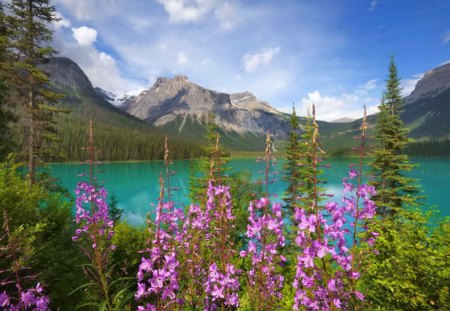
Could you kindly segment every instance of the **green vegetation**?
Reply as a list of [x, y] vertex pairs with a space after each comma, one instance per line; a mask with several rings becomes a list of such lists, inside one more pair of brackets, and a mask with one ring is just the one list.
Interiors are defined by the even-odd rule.
[[12, 99], [18, 107], [19, 123], [21, 132], [25, 134], [21, 148], [28, 161], [28, 177], [31, 183], [35, 182], [36, 167], [49, 151], [47, 146], [56, 140], [56, 130], [54, 124], [54, 116], [59, 110], [53, 106], [60, 96], [48, 88], [49, 77], [37, 67], [38, 63], [53, 55], [54, 51], [50, 46], [52, 39], [52, 32], [49, 28], [49, 24], [58, 20], [55, 16], [55, 9], [48, 0], [27, 1], [23, 0], [13, 0], [8, 8], [11, 12], [6, 19], [8, 30], [8, 49], [11, 54], [12, 69], [10, 79]]
[[[49, 78], [41, 68], [54, 51], [46, 45], [52, 40], [48, 24], [56, 20], [53, 7], [48, 0], [12, 0], [6, 18], [0, 3], [0, 152], [2, 158], [10, 151], [9, 132], [12, 127], [19, 142], [18, 150], [26, 152], [27, 164], [19, 163], [11, 156], [0, 165], [0, 212], [2, 224], [0, 234], [0, 308], [26, 310], [36, 302], [24, 293], [41, 294], [41, 283], [55, 310], [136, 310], [139, 304], [133, 297], [142, 298], [164, 310], [194, 310], [218, 303], [223, 310], [290, 310], [296, 305], [308, 305], [313, 298], [312, 308], [358, 310], [448, 310], [450, 305], [450, 219], [441, 219], [434, 212], [415, 209], [419, 200], [417, 182], [403, 175], [412, 169], [405, 151], [426, 150], [433, 142], [420, 142], [407, 146], [407, 133], [399, 116], [403, 109], [396, 68], [392, 58], [389, 69], [389, 76], [374, 130], [377, 141], [370, 165], [376, 192], [377, 215], [370, 197], [374, 188], [361, 185], [361, 168], [349, 172], [359, 180], [355, 185], [345, 181], [345, 189], [355, 197], [345, 199], [344, 205], [323, 204], [319, 177], [322, 152], [314, 107], [311, 116], [305, 120], [304, 133], [299, 137], [300, 124], [294, 109], [290, 120], [291, 130], [285, 152], [288, 160], [285, 167], [287, 213], [294, 223], [285, 242], [281, 204], [270, 202], [268, 192], [270, 178], [271, 140], [268, 132], [265, 159], [265, 191], [252, 183], [248, 170], [225, 177], [224, 156], [219, 137], [231, 144], [238, 133], [221, 133], [214, 125], [214, 118], [205, 126], [197, 122], [198, 130], [206, 132], [206, 146], [202, 149], [193, 144], [167, 139], [143, 122], [129, 116], [97, 97], [86, 79], [78, 85], [50, 85]], [[148, 228], [137, 228], [120, 221], [122, 211], [113, 195], [108, 208], [106, 191], [81, 182], [77, 188], [75, 226], [72, 210], [73, 202], [47, 179], [36, 184], [35, 168], [40, 159], [55, 159], [62, 155], [71, 160], [84, 160], [88, 137], [87, 120], [93, 118], [98, 160], [165, 159], [166, 179], [160, 178], [161, 191], [156, 220], [148, 219]], [[191, 171], [191, 199], [201, 205], [180, 209], [174, 208], [170, 196], [170, 157], [185, 158], [202, 155]], [[329, 133], [335, 145], [347, 134], [366, 130], [365, 117], [362, 124], [357, 122], [340, 126], [341, 132]], [[54, 91], [63, 91], [67, 96], [59, 102], [59, 107], [70, 108], [71, 114], [63, 115], [52, 106], [59, 97]], [[444, 150], [450, 143], [446, 140], [437, 142]], [[346, 145], [339, 145], [336, 150], [345, 154]], [[60, 139], [61, 147], [49, 143]], [[10, 111], [20, 120], [15, 124]], [[147, 305], [139, 310], [156, 310]], [[438, 152], [430, 147], [429, 155]], [[257, 137], [248, 135], [248, 142]], [[91, 153], [90, 164], [95, 160]]]
[[400, 208], [408, 206], [417, 206], [419, 197], [415, 196], [419, 191], [415, 180], [404, 175], [404, 173], [410, 171], [413, 167], [403, 150], [408, 142], [407, 131], [403, 126], [400, 115], [403, 110], [403, 105], [400, 90], [400, 80], [397, 75], [397, 70], [392, 57], [389, 68], [389, 77], [386, 84], [386, 88], [382, 99], [375, 129], [375, 134], [378, 144], [373, 152], [372, 161], [368, 164], [371, 168], [371, 174], [375, 177], [371, 183], [378, 190], [374, 200], [381, 214], [385, 217], [389, 215], [394, 215]]
[[447, 310], [450, 305], [450, 263], [448, 259], [450, 255], [450, 219], [440, 219], [436, 224], [436, 213], [432, 211], [426, 212], [414, 209], [398, 210], [395, 219], [386, 218], [378, 222], [371, 230], [381, 233], [375, 245], [377, 256], [372, 256], [363, 280], [370, 303], [367, 308], [370, 310]]
[[411, 142], [405, 147], [404, 152], [409, 155], [418, 156], [429, 156], [433, 157], [438, 156], [450, 156], [450, 139], [433, 139], [431, 140], [427, 140], [417, 141]]

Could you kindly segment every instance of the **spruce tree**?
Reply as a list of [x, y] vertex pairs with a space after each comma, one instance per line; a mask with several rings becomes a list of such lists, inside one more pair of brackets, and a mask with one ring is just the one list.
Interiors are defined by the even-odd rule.
[[45, 145], [52, 141], [56, 140], [56, 135], [53, 117], [58, 110], [51, 106], [60, 97], [48, 88], [49, 78], [37, 65], [43, 62], [54, 54], [54, 50], [49, 46], [52, 39], [52, 32], [49, 28], [50, 23], [59, 20], [55, 15], [55, 9], [49, 0], [12, 0], [8, 7], [11, 14], [7, 18], [7, 23], [9, 30], [9, 39], [10, 51], [14, 54], [15, 60], [13, 64], [14, 74], [14, 101], [19, 105], [18, 109], [21, 117], [21, 124], [26, 135], [23, 148], [28, 161], [28, 178], [31, 184], [35, 183], [36, 166], [39, 160], [45, 156]]
[[15, 120], [8, 104], [8, 100], [10, 92], [9, 91], [8, 81], [11, 73], [10, 69], [11, 55], [8, 50], [8, 30], [5, 23], [6, 17], [3, 8], [3, 4], [0, 2], [0, 161], [4, 159], [7, 154], [11, 151], [12, 142], [10, 132], [11, 123]]
[[226, 161], [224, 157], [224, 151], [220, 144], [220, 136], [218, 127], [215, 123], [215, 114], [209, 113], [206, 125], [205, 138], [206, 143], [203, 147], [203, 155], [197, 160], [191, 161], [190, 174], [190, 197], [192, 201], [199, 203], [204, 203], [206, 190], [208, 187], [208, 182], [211, 181], [216, 185], [220, 184], [223, 185], [227, 184], [227, 178], [225, 175], [227, 168], [225, 167]]
[[[315, 106], [313, 103], [312, 110], [312, 115], [309, 111], [305, 121], [304, 130], [303, 134], [301, 136], [300, 150], [301, 156], [299, 174], [300, 182], [298, 191], [301, 195], [298, 203], [299, 207], [310, 211], [315, 203], [315, 198], [316, 194], [322, 193], [324, 189], [320, 184], [324, 181], [318, 178], [323, 174], [320, 163], [321, 164], [323, 152], [319, 138], [319, 129], [316, 121], [315, 110]], [[321, 201], [321, 196], [316, 197], [317, 202]]]
[[379, 213], [385, 217], [395, 215], [397, 209], [407, 206], [417, 206], [419, 197], [415, 195], [419, 192], [415, 179], [405, 176], [405, 172], [411, 171], [414, 165], [410, 163], [408, 156], [404, 153], [404, 149], [408, 143], [407, 132], [400, 117], [403, 107], [400, 85], [400, 80], [397, 71], [393, 56], [390, 62], [388, 79], [386, 81], [386, 88], [383, 94], [375, 128], [375, 137], [377, 140], [377, 145], [372, 154], [372, 158], [369, 164], [373, 178], [372, 185], [376, 187], [377, 193], [374, 200], [379, 209]]
[[301, 165], [300, 167], [301, 154], [299, 138], [299, 122], [296, 113], [295, 109], [295, 105], [293, 104], [291, 117], [290, 118], [290, 129], [285, 149], [286, 153], [286, 161], [283, 167], [284, 171], [283, 179], [288, 185], [285, 193], [283, 199], [287, 204], [287, 206], [291, 215], [294, 208], [299, 197], [300, 197], [299, 188], [301, 182], [300, 177], [300, 173]]

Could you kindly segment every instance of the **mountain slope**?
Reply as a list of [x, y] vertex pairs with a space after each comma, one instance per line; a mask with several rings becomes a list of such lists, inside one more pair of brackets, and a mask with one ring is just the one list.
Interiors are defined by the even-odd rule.
[[[65, 149], [60, 151], [66, 154], [69, 160], [84, 160], [84, 153], [82, 149], [87, 143], [87, 125], [90, 118], [94, 122], [96, 145], [100, 149], [99, 158], [103, 160], [129, 160], [162, 159], [164, 147], [164, 138], [163, 134], [143, 121], [130, 115], [111, 104], [95, 90], [88, 78], [78, 66], [68, 58], [55, 57], [40, 65], [43, 70], [49, 74], [51, 82], [51, 88], [65, 96], [59, 102], [60, 106], [71, 110], [69, 114], [57, 116], [57, 124], [62, 134], [61, 139]], [[171, 139], [172, 156], [176, 158], [185, 158], [200, 154], [200, 148], [188, 142]]]
[[409, 96], [405, 98], [405, 110], [401, 117], [411, 130], [410, 137], [417, 139], [436, 139], [450, 137], [450, 64], [445, 64], [426, 73], [423, 78], [419, 80], [414, 91]]
[[[416, 146], [412, 146], [408, 147], [412, 154], [431, 155], [444, 155], [436, 149], [438, 145], [446, 146], [450, 143], [441, 140], [450, 139], [450, 64], [445, 64], [426, 73], [418, 82], [413, 92], [404, 99], [404, 112], [400, 115], [406, 126], [410, 131], [408, 136], [419, 142]], [[356, 143], [350, 138], [358, 134], [358, 130], [361, 124], [361, 119], [352, 122], [340, 125], [340, 127], [336, 124], [326, 125], [321, 129], [322, 137], [329, 150], [335, 153], [348, 153], [349, 148]], [[369, 129], [368, 134], [373, 137], [372, 130], [376, 122], [376, 115], [372, 115], [367, 118]], [[425, 148], [434, 149], [433, 153], [428, 153]], [[340, 148], [335, 148], [338, 144]]]

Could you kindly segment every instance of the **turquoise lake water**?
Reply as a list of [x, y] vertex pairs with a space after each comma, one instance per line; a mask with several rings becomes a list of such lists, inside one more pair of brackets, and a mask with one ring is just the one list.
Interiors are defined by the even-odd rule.
[[[156, 204], [159, 191], [159, 175], [162, 168], [161, 161], [153, 161], [151, 162], [127, 162], [105, 163], [96, 168], [98, 179], [108, 191], [109, 194], [114, 193], [119, 201], [118, 207], [124, 210], [123, 219], [134, 225], [145, 224], [146, 214], [155, 210], [152, 204]], [[413, 158], [412, 162], [420, 165], [410, 175], [419, 180], [422, 187], [423, 194], [427, 196], [426, 207], [433, 206], [438, 207], [442, 216], [450, 216], [450, 204], [447, 197], [450, 193], [450, 158]], [[336, 195], [329, 200], [340, 201], [342, 189], [342, 178], [347, 176], [349, 165], [358, 160], [354, 158], [333, 158], [325, 161], [332, 166], [325, 169], [324, 177], [327, 181], [327, 192]], [[72, 193], [78, 183], [84, 179], [78, 175], [86, 172], [87, 167], [77, 164], [51, 164], [51, 174], [60, 180], [60, 184]], [[181, 189], [174, 192], [174, 201], [183, 204], [189, 204], [188, 194], [189, 188], [189, 160], [184, 160], [175, 161], [171, 168], [178, 173], [171, 178], [171, 185]], [[264, 163], [259, 163], [251, 158], [239, 158], [230, 160], [228, 164], [234, 172], [244, 170], [251, 170], [254, 181], [263, 177], [257, 172], [264, 169]], [[280, 181], [270, 185], [268, 192], [282, 194], [286, 185]], [[274, 170], [281, 171], [282, 161], [275, 164]], [[276, 178], [281, 179], [281, 174]]]

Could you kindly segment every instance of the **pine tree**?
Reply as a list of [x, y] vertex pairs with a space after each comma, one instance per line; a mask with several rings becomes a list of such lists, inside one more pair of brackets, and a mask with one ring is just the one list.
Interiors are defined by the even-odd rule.
[[410, 163], [407, 155], [403, 153], [408, 141], [407, 132], [400, 117], [403, 107], [400, 85], [396, 67], [393, 56], [390, 62], [388, 79], [386, 82], [386, 90], [384, 91], [375, 128], [375, 136], [378, 142], [373, 152], [371, 161], [369, 165], [371, 168], [371, 174], [374, 178], [371, 184], [376, 187], [377, 193], [374, 200], [379, 209], [378, 213], [385, 217], [389, 215], [393, 216], [398, 209], [407, 206], [416, 206], [420, 197], [416, 196], [419, 190], [415, 179], [405, 176], [405, 172], [411, 171], [414, 165]]
[[31, 184], [35, 183], [36, 166], [38, 162], [45, 154], [45, 145], [52, 141], [56, 140], [56, 135], [53, 117], [58, 110], [51, 106], [60, 97], [48, 89], [49, 78], [43, 71], [38, 68], [38, 64], [44, 61], [55, 53], [49, 45], [52, 39], [52, 32], [49, 28], [49, 24], [59, 19], [55, 15], [55, 9], [49, 0], [13, 0], [8, 7], [11, 14], [7, 18], [7, 24], [9, 28], [9, 37], [10, 51], [15, 54], [14, 71], [14, 101], [18, 103], [21, 117], [21, 124], [25, 129], [26, 137], [23, 149], [27, 153], [28, 165], [28, 178]]

